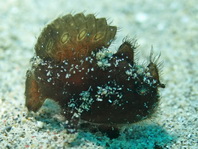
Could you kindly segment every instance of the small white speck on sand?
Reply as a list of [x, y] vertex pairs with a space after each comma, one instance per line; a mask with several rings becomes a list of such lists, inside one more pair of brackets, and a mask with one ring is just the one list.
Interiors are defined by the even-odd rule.
[[37, 121], [37, 127], [39, 128], [43, 128], [44, 127], [44, 123], [40, 121]]

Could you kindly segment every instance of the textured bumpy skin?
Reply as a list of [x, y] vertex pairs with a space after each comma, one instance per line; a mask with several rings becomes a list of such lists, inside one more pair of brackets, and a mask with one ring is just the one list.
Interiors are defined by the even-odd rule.
[[58, 18], [44, 28], [35, 46], [36, 55], [31, 60], [32, 65], [31, 69], [27, 71], [26, 88], [25, 92], [26, 100], [26, 105], [29, 111], [37, 111], [42, 105], [45, 99], [49, 98], [57, 101], [62, 108], [67, 121], [67, 125], [74, 130], [78, 127], [80, 122], [87, 122], [106, 126], [115, 127], [119, 124], [126, 124], [136, 122], [149, 116], [154, 112], [159, 100], [158, 87], [166, 87], [160, 83], [158, 71], [157, 58], [151, 54], [148, 66], [138, 65], [134, 60], [135, 42], [124, 40], [116, 53], [112, 53], [108, 50], [109, 46], [114, 39], [117, 31], [117, 27], [108, 25], [105, 18], [97, 18], [92, 14], [85, 16], [82, 12], [73, 16], [69, 14], [62, 17]]

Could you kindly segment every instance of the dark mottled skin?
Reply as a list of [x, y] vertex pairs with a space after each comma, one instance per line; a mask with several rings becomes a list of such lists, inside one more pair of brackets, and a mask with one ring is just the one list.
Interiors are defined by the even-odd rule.
[[[68, 121], [68, 126], [76, 130], [78, 128], [80, 120], [105, 126], [115, 127], [119, 124], [126, 124], [139, 121], [148, 117], [154, 112], [159, 100], [158, 87], [166, 87], [159, 81], [158, 67], [155, 60], [150, 55], [150, 62], [147, 67], [138, 65], [134, 62], [134, 56], [135, 44], [128, 41], [124, 41], [116, 53], [109, 55], [105, 55], [103, 51], [107, 50], [110, 44], [114, 39], [117, 28], [113, 26], [108, 26], [105, 18], [97, 19], [92, 14], [85, 16], [81, 13], [74, 16], [67, 15], [57, 19], [46, 27], [41, 34], [35, 47], [36, 55], [31, 59], [32, 68], [27, 71], [26, 88], [25, 92], [26, 100], [26, 105], [29, 111], [37, 111], [42, 105], [46, 98], [54, 99], [63, 108], [63, 113]], [[98, 59], [99, 51], [106, 56]], [[106, 62], [101, 65], [98, 63], [105, 60]]]

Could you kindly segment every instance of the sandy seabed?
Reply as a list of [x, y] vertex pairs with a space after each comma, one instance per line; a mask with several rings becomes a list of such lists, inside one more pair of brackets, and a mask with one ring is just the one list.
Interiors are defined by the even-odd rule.
[[[178, 1], [174, 0], [163, 0], [159, 1], [155, 0], [141, 0], [137, 1], [127, 0], [123, 1], [103, 0], [98, 1], [84, 0], [59, 0], [55, 1], [51, 0], [9, 0], [5, 1], [1, 0], [0, 5], [0, 106], [0, 148], [4, 149], [39, 148], [57, 149], [61, 148], [98, 149], [108, 148], [113, 149], [159, 149], [163, 148], [178, 149], [195, 149], [198, 145], [198, 6], [196, 0], [182, 0]], [[131, 125], [117, 138], [112, 140], [107, 137], [100, 134], [93, 134], [81, 131], [75, 134], [67, 134], [63, 124], [63, 119], [60, 113], [59, 107], [53, 101], [47, 101], [38, 113], [28, 115], [25, 105], [24, 90], [25, 74], [30, 65], [29, 61], [34, 53], [34, 45], [43, 27], [57, 17], [69, 13], [76, 13], [84, 11], [85, 14], [94, 13], [99, 17], [106, 17], [114, 25], [119, 27], [116, 40], [111, 48], [114, 49], [120, 45], [121, 41], [125, 36], [134, 37], [138, 38], [139, 48], [139, 61], [147, 59], [152, 45], [155, 53], [161, 53], [161, 58], [164, 62], [162, 73], [162, 80], [166, 85], [166, 89], [160, 90], [161, 96], [160, 104], [157, 111], [151, 119]]]

